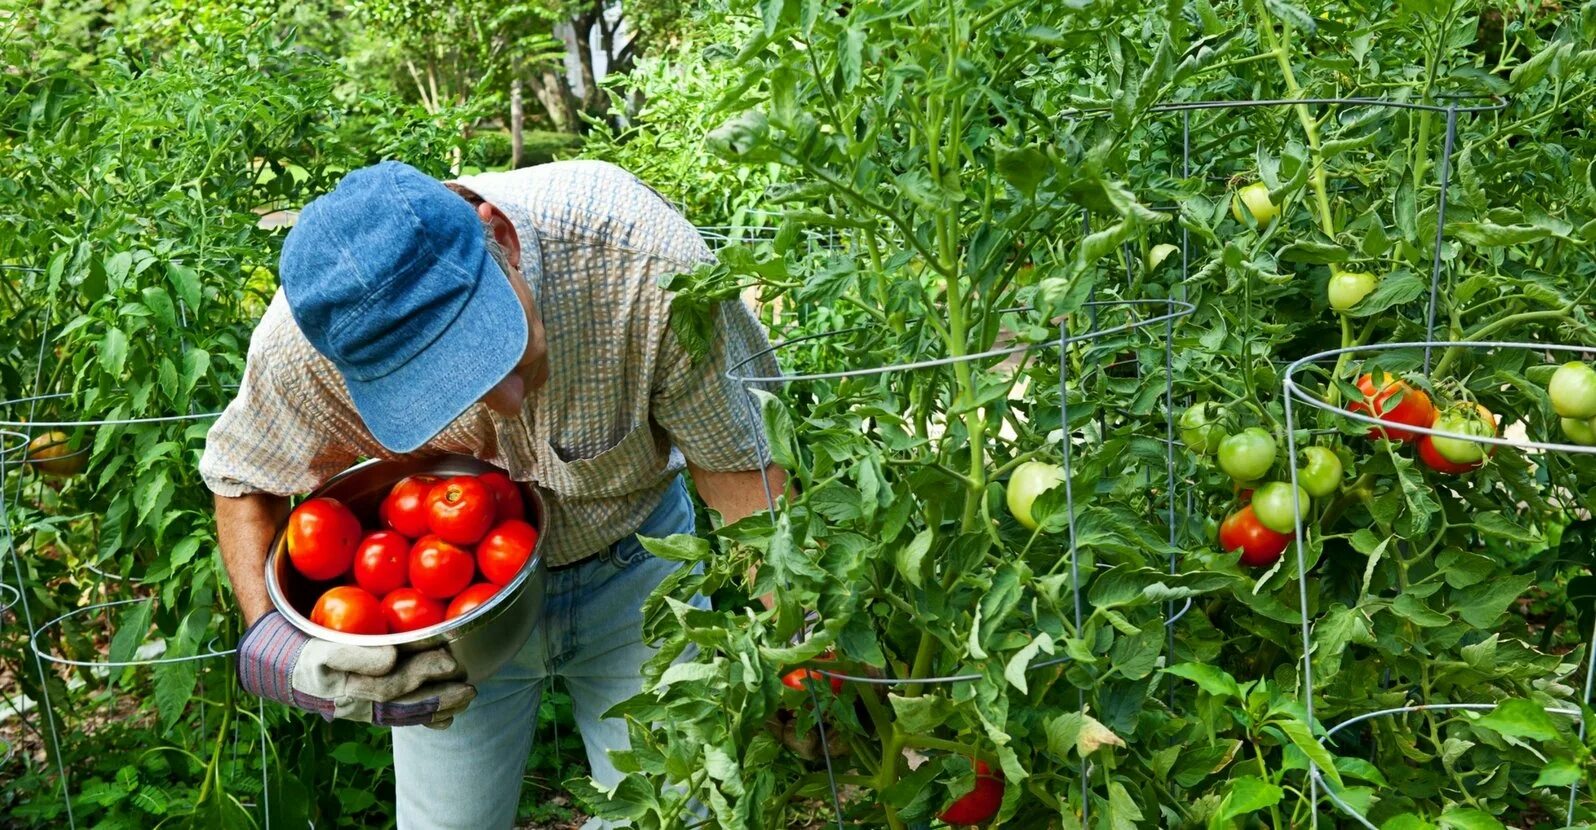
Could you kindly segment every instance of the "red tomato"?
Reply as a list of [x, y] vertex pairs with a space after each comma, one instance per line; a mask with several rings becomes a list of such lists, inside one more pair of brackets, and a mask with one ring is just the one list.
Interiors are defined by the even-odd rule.
[[384, 597], [381, 603], [382, 612], [389, 627], [396, 633], [416, 630], [428, 627], [444, 621], [444, 605], [437, 600], [428, 597], [415, 588], [402, 587], [391, 592]]
[[830, 676], [819, 671], [807, 668], [799, 668], [786, 673], [782, 678], [782, 683], [789, 688], [802, 691], [806, 689], [806, 683], [811, 680], [818, 682], [829, 681], [832, 693], [837, 694], [841, 692], [844, 682], [839, 678]]
[[489, 600], [500, 590], [500, 586], [488, 583], [477, 583], [465, 589], [449, 604], [445, 614], [445, 619], [453, 619], [468, 613]]
[[488, 486], [473, 476], [456, 476], [434, 486], [427, 497], [427, 523], [430, 531], [448, 542], [459, 545], [476, 544], [493, 525], [496, 509], [494, 493]]
[[311, 614], [311, 622], [339, 632], [367, 635], [379, 635], [389, 633], [381, 604], [372, 594], [358, 587], [345, 585], [331, 588], [319, 598]]
[[355, 555], [353, 566], [353, 575], [357, 585], [376, 596], [385, 596], [406, 584], [407, 578], [410, 541], [396, 531], [385, 530], [369, 533], [360, 544]]
[[945, 823], [958, 826], [977, 825], [987, 822], [996, 814], [1001, 805], [1004, 789], [1004, 780], [993, 775], [985, 762], [976, 759], [973, 764], [976, 777], [974, 788], [968, 793], [953, 802], [939, 817]]
[[[1363, 374], [1356, 383], [1364, 396], [1363, 400], [1351, 402], [1348, 407], [1351, 411], [1372, 415], [1388, 423], [1429, 428], [1435, 420], [1435, 409], [1427, 394], [1388, 374], [1382, 373], [1380, 390], [1376, 390], [1371, 374]], [[1419, 434], [1405, 430], [1370, 427], [1369, 438], [1378, 438], [1389, 432], [1390, 440], [1411, 441]], [[1399, 396], [1400, 400], [1392, 404], [1391, 399]]]
[[1219, 528], [1218, 538], [1221, 549], [1227, 552], [1241, 551], [1240, 564], [1255, 567], [1269, 566], [1278, 561], [1287, 546], [1293, 540], [1293, 534], [1278, 533], [1263, 526], [1254, 513], [1253, 508], [1249, 505], [1226, 518]]
[[1483, 466], [1483, 460], [1478, 462], [1461, 464], [1452, 462], [1444, 457], [1434, 447], [1432, 436], [1421, 434], [1415, 443], [1420, 460], [1427, 466], [1436, 471], [1452, 475], [1458, 475], [1470, 472]]
[[380, 507], [380, 518], [388, 527], [412, 539], [418, 538], [430, 532], [427, 523], [427, 498], [433, 487], [441, 480], [437, 477], [428, 475], [417, 475], [404, 478], [394, 485]]
[[349, 509], [335, 499], [321, 497], [308, 500], [296, 507], [289, 517], [286, 536], [288, 554], [291, 562], [300, 573], [313, 580], [322, 581], [334, 579], [348, 571], [363, 534], [360, 521]]
[[504, 473], [497, 471], [490, 471], [476, 477], [493, 491], [496, 509], [494, 524], [501, 524], [510, 520], [522, 520], [526, 517], [520, 488]]
[[456, 595], [470, 584], [475, 574], [475, 564], [469, 552], [434, 535], [420, 538], [411, 550], [409, 562], [409, 578], [412, 586], [428, 597], [439, 600], [446, 600]]
[[486, 580], [496, 585], [507, 585], [518, 573], [530, 556], [538, 538], [538, 531], [525, 521], [511, 520], [496, 527], [483, 538], [477, 549], [477, 563]]

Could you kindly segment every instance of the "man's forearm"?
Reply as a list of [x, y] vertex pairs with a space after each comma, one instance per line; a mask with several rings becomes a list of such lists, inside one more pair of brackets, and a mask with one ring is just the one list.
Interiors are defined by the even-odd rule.
[[289, 511], [289, 499], [269, 494], [252, 494], [239, 497], [215, 496], [215, 503], [218, 540], [234, 593], [247, 626], [272, 609], [266, 589], [264, 575], [266, 558], [276, 530]]
[[[759, 511], [765, 511], [786, 489], [787, 476], [784, 470], [774, 465], [769, 466], [762, 475], [759, 470], [726, 472], [709, 471], [688, 463], [689, 471], [699, 495], [707, 506], [719, 513], [725, 523], [730, 524]], [[764, 485], [768, 481], [771, 495], [767, 501]]]

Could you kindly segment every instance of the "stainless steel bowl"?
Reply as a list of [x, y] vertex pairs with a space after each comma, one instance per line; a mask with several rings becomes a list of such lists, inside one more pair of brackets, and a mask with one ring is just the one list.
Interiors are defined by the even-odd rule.
[[[279, 528], [266, 562], [267, 589], [274, 607], [298, 629], [318, 638], [351, 645], [392, 645], [408, 652], [446, 646], [472, 682], [488, 678], [521, 649], [543, 616], [547, 572], [543, 564], [545, 505], [534, 487], [519, 482], [531, 523], [541, 531], [531, 557], [512, 581], [485, 604], [460, 617], [416, 631], [384, 635], [353, 635], [332, 630], [311, 622], [308, 613], [321, 593], [333, 584], [309, 580], [292, 567], [286, 552], [285, 528]], [[310, 495], [336, 498], [356, 513], [366, 527], [377, 527], [379, 506], [394, 483], [409, 475], [424, 474], [441, 476], [472, 475], [497, 469], [470, 456], [446, 455], [396, 461], [368, 461], [343, 471]]]

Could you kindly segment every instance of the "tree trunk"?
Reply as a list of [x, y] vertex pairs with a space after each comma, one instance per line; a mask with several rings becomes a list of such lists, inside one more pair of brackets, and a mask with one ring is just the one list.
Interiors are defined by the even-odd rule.
[[580, 102], [582, 111], [592, 116], [602, 116], [607, 108], [605, 100], [598, 86], [594, 67], [592, 34], [599, 18], [603, 13], [601, 3], [595, 3], [596, 7], [575, 16], [558, 28], [567, 48], [568, 61], [572, 61], [582, 88]]
[[512, 61], [511, 72], [509, 125], [511, 137], [511, 149], [510, 170], [519, 169], [523, 163], [524, 137], [523, 73], [519, 56]]
[[563, 69], [557, 66], [545, 66], [531, 84], [534, 95], [547, 113], [555, 129], [566, 132], [582, 132], [583, 126], [577, 115], [575, 97], [571, 90]]

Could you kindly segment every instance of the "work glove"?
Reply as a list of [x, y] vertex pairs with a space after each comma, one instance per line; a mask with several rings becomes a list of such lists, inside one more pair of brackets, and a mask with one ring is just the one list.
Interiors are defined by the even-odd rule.
[[352, 646], [316, 639], [299, 630], [274, 610], [258, 619], [246, 632], [237, 649], [239, 682], [253, 694], [332, 719], [341, 718], [391, 727], [420, 725], [445, 729], [476, 695], [475, 688], [463, 681], [464, 674], [450, 654], [443, 648], [401, 655], [394, 646]]

